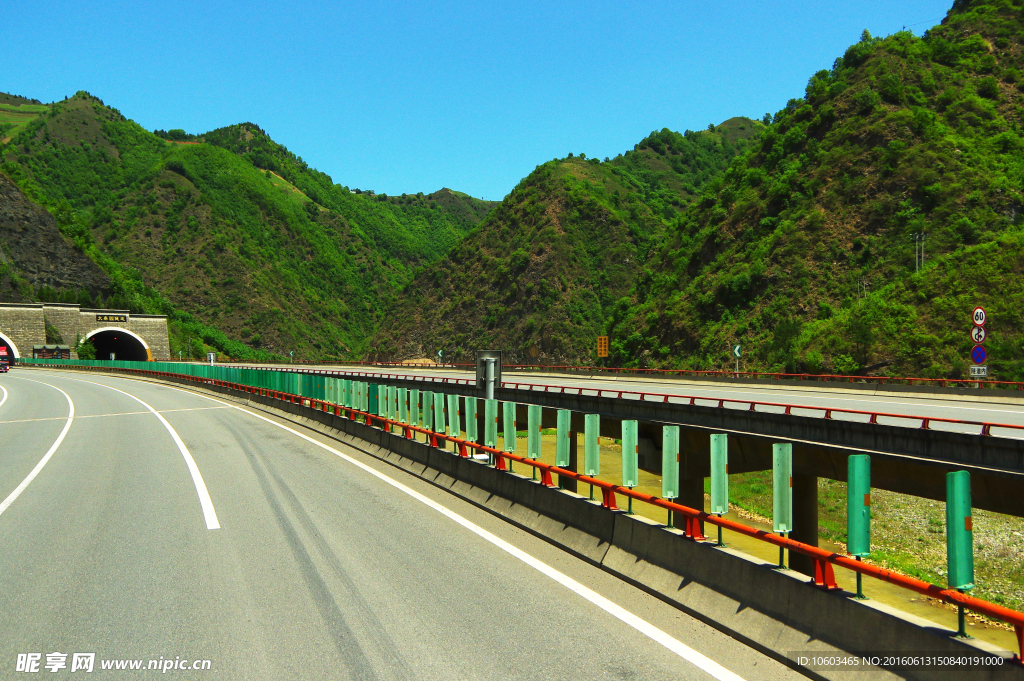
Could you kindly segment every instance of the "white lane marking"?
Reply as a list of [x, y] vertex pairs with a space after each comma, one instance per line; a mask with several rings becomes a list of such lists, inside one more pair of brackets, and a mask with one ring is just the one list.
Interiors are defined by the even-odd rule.
[[[136, 411], [132, 412], [127, 412], [104, 414], [78, 415], [77, 420], [96, 418], [101, 418], [134, 415], [150, 414], [150, 411]], [[61, 420], [66, 417], [47, 417], [45, 418], [13, 420], [0, 420], [0, 425], [9, 424]], [[158, 410], [162, 414], [177, 412], [207, 410], [220, 410], [228, 407], [216, 407], [190, 408]]]
[[8, 393], [7, 389], [2, 386], [0, 386], [0, 390], [4, 391], [3, 392], [3, 397], [0, 401], [0, 406], [1, 408], [6, 401], [7, 401], [8, 397]]
[[140, 403], [151, 413], [157, 417], [171, 436], [183, 457], [189, 470], [196, 489], [203, 512], [206, 525], [208, 530], [221, 529], [214, 507], [204, 480], [192, 456], [177, 433], [161, 413], [139, 398], [126, 392], [110, 386], [86, 380], [62, 376], [67, 380], [88, 383], [116, 391]]
[[502, 539], [448, 508], [348, 455], [291, 428], [249, 410], [203, 395], [171, 386], [164, 386], [210, 400], [242, 412], [282, 429], [345, 460], [445, 516], [582, 597], [717, 679], [724, 681], [745, 681], [742, 677], [683, 643], [671, 635], [547, 564]]
[[[46, 453], [29, 474], [0, 504], [0, 515], [2, 515], [6, 510], [20, 495], [36, 477], [57, 450], [65, 438], [73, 422], [75, 409], [73, 401], [67, 393], [53, 385], [30, 379], [22, 378], [20, 379], [48, 386], [62, 393], [68, 402], [69, 410], [65, 425], [60, 434]], [[4, 401], [8, 391], [4, 390]]]

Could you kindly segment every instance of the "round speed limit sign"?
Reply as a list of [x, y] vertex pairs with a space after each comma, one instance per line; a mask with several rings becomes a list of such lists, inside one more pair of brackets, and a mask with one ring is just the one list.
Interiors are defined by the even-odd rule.
[[984, 326], [987, 316], [984, 308], [979, 306], [974, 309], [972, 316], [972, 320], [975, 326]]
[[987, 336], [987, 332], [983, 326], [976, 326], [972, 328], [970, 333], [971, 339], [975, 344], [983, 344]]

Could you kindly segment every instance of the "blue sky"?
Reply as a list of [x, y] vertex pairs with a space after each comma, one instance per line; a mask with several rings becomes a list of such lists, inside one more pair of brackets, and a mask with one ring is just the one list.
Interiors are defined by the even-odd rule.
[[148, 129], [181, 128], [193, 134], [249, 120], [340, 184], [394, 194], [434, 191], [445, 186], [488, 199], [500, 199], [537, 165], [570, 152], [603, 157], [625, 152], [654, 129], [702, 129], [738, 114], [759, 118], [801, 95], [811, 73], [831, 65], [865, 29], [882, 36], [906, 28], [919, 34], [943, 18], [952, 0], [773, 1], [573, 2], [460, 3], [330, 2], [76, 2], [10, 3], [0, 12], [0, 36], [5, 46], [0, 90], [51, 102], [85, 89]]

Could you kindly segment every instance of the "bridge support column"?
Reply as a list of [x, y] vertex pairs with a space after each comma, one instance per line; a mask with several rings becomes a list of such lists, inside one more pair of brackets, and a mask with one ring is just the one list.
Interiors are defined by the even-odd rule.
[[[578, 473], [578, 463], [577, 459], [578, 453], [578, 440], [576, 431], [569, 431], [569, 464], [568, 469]], [[578, 492], [578, 481], [570, 478], [565, 478], [563, 485], [563, 489], [573, 492]]]
[[[791, 535], [791, 539], [818, 547], [818, 476], [811, 474], [793, 472], [793, 531]], [[797, 554], [790, 554], [789, 567], [793, 570], [810, 576], [814, 574], [813, 563], [809, 557]]]
[[[675, 501], [684, 506], [698, 510], [704, 510], [704, 482], [703, 467], [697, 462], [697, 454], [693, 452], [680, 453], [679, 478], [679, 496]], [[685, 517], [677, 513], [673, 513], [673, 525], [678, 528], [686, 528], [686, 523]], [[704, 523], [700, 522], [701, 534], [704, 530]]]

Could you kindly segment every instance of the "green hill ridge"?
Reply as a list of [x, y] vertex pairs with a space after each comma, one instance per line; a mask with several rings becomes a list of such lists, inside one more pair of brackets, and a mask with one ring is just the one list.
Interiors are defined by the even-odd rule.
[[430, 195], [391, 197], [351, 192], [310, 167], [251, 123], [208, 132], [199, 143], [181, 144], [149, 132], [84, 92], [71, 98], [47, 106], [0, 150], [0, 169], [36, 202], [51, 209], [62, 231], [110, 275], [114, 283], [111, 303], [141, 312], [171, 314], [174, 337], [198, 334], [208, 345], [236, 357], [261, 358], [293, 352], [300, 358], [361, 356], [388, 300], [410, 279], [413, 268], [438, 258], [476, 224], [490, 205], [446, 190]]
[[[338, 185], [248, 122], [192, 136], [179, 129], [150, 133], [85, 93], [48, 105], [13, 95], [0, 98], [0, 170], [54, 215], [62, 232], [111, 277], [110, 292], [94, 302], [171, 315], [174, 335], [197, 334], [209, 345], [237, 357], [266, 357], [294, 351], [297, 357], [401, 359], [437, 355], [463, 360], [480, 347], [504, 349], [510, 362], [592, 363], [596, 335], [612, 337], [610, 364], [708, 369], [732, 368], [731, 345], [741, 343], [746, 370], [833, 373], [878, 372], [958, 378], [967, 371], [972, 307], [987, 308], [991, 374], [1000, 379], [1024, 379], [1024, 285], [1020, 276], [1024, 195], [1024, 25], [1021, 0], [957, 0], [942, 23], [918, 38], [907, 31], [876, 39], [866, 32], [831, 67], [811, 75], [804, 95], [761, 122], [739, 116], [697, 132], [656, 131], [614, 160], [571, 155], [541, 164], [498, 205], [451, 190], [395, 197]], [[925, 258], [916, 258], [922, 234]]]
[[[957, 2], [943, 23], [919, 38], [905, 31], [880, 40], [866, 34], [827, 70], [812, 75], [803, 99], [794, 99], [777, 115], [757, 146], [706, 185], [698, 204], [668, 232], [651, 269], [610, 322], [614, 363], [709, 368], [729, 367], [728, 346], [740, 342], [746, 350], [744, 366], [763, 370], [849, 373], [880, 365], [893, 374], [962, 378], [969, 363], [971, 311], [976, 304], [988, 309], [992, 374], [1001, 379], [1021, 379], [1022, 283], [1021, 233], [1024, 137], [1021, 130], [1024, 53], [1020, 2]], [[917, 273], [914, 234], [925, 234], [923, 268]]]
[[752, 143], [764, 126], [750, 119], [735, 119], [698, 133], [655, 132], [636, 145], [635, 149], [606, 162], [574, 155], [540, 165], [443, 261], [420, 271], [385, 316], [371, 350], [373, 357], [399, 359], [434, 356], [439, 349], [454, 360], [467, 359], [475, 348], [494, 347], [506, 350], [507, 361], [561, 363], [584, 358], [618, 300], [628, 293], [668, 227], [677, 220], [698, 189]]

